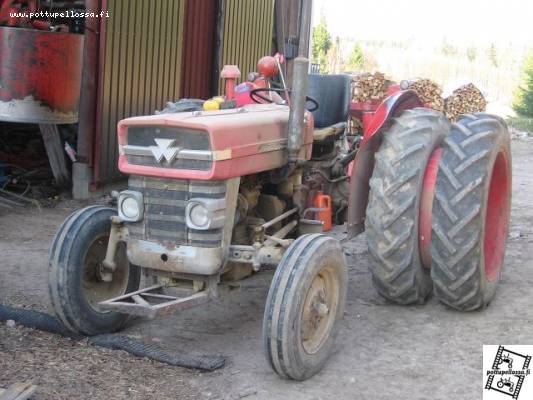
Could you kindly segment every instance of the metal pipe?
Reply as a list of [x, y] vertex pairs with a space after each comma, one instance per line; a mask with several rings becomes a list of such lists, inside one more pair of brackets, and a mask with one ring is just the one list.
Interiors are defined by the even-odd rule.
[[267, 222], [262, 225], [261, 224], [261, 228], [266, 229], [275, 224], [294, 214], [298, 211], [298, 207], [296, 207], [292, 209]]
[[300, 32], [299, 55], [294, 61], [293, 74], [291, 105], [288, 126], [288, 158], [290, 163], [296, 163], [303, 143], [303, 134], [306, 100], [308, 85], [308, 77], [309, 61], [307, 57], [308, 51], [308, 27], [310, 23], [311, 16], [312, 0], [304, 0], [302, 3], [302, 17], [300, 23]]
[[289, 239], [283, 239], [298, 225], [298, 221], [292, 221], [271, 236], [265, 235], [266, 240], [264, 243], [265, 246], [271, 246], [277, 244], [281, 245], [282, 247], [287, 248], [291, 244], [293, 240]]
[[312, 6], [313, 0], [302, 0], [302, 11], [299, 30], [299, 36], [298, 57], [308, 57], [309, 49], [310, 28], [311, 24], [312, 12]]
[[298, 225], [298, 221], [292, 221], [276, 232], [271, 236], [265, 235], [269, 238], [283, 239]]
[[104, 260], [102, 262], [102, 266], [106, 269], [101, 271], [100, 270], [101, 277], [104, 282], [111, 282], [113, 278], [113, 273], [115, 272], [117, 265], [115, 261], [116, 251], [117, 253], [118, 244], [121, 239], [120, 231], [122, 227], [122, 224], [118, 217], [111, 217], [111, 227], [110, 232], [109, 239]]

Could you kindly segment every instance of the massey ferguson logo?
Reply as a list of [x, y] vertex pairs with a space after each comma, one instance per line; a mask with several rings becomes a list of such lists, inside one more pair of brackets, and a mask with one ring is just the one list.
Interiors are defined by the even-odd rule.
[[181, 148], [174, 146], [176, 141], [175, 139], [159, 139], [157, 138], [153, 140], [156, 142], [156, 146], [150, 146], [149, 148], [157, 162], [160, 163], [164, 158], [169, 164], [173, 162], [181, 149]]

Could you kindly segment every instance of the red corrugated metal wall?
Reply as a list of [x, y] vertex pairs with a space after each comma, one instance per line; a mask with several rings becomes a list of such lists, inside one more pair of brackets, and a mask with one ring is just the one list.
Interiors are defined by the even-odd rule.
[[98, 87], [94, 141], [90, 144], [93, 149], [94, 183], [101, 184], [120, 177], [117, 165], [118, 152], [116, 126], [119, 120], [130, 116], [151, 114], [157, 109], [162, 109], [167, 101], [176, 101], [181, 97], [209, 98], [218, 88], [218, 76], [214, 75], [226, 64], [238, 64], [245, 79], [247, 72], [255, 70], [257, 59], [272, 52], [272, 44], [274, 0], [102, 0], [101, 9], [109, 11], [110, 18], [102, 20], [100, 28]]
[[182, 70], [182, 78], [181, 97], [190, 98], [208, 98], [211, 94], [211, 87], [213, 70], [214, 40], [214, 36], [216, 25], [217, 0], [186, 0], [185, 7], [184, 47], [183, 51]]

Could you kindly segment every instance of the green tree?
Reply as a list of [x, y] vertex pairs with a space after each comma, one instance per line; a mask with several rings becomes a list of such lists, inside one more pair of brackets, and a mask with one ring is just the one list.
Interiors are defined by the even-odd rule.
[[495, 67], [498, 67], [499, 65], [498, 56], [496, 47], [494, 43], [492, 43], [487, 52], [487, 55], [491, 64]]
[[523, 71], [524, 75], [523, 79], [523, 83], [518, 89], [516, 93], [516, 98], [513, 107], [518, 113], [528, 117], [533, 117], [533, 50], [526, 57], [524, 63]]
[[468, 49], [467, 47], [466, 53], [467, 57], [470, 62], [474, 62], [477, 56], [477, 49], [474, 47], [469, 47]]
[[365, 58], [364, 53], [359, 43], [356, 43], [352, 49], [348, 58], [348, 60], [345, 66], [345, 71], [350, 71], [352, 72], [359, 71], [364, 68], [365, 62]]
[[442, 43], [441, 46], [441, 53], [446, 56], [448, 57], [451, 56], [456, 55], [458, 51], [457, 48], [450, 43], [448, 42], [446, 38], [444, 38]]
[[327, 54], [332, 45], [331, 37], [329, 31], [328, 33], [327, 24], [324, 16], [322, 16], [318, 25], [313, 29], [312, 36], [312, 62], [320, 65], [320, 73], [327, 73], [328, 71]]

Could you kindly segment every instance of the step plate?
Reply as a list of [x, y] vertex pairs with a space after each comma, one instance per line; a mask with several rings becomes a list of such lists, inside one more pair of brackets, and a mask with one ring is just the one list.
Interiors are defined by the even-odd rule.
[[194, 307], [209, 302], [210, 297], [207, 291], [201, 291], [185, 297], [177, 297], [155, 293], [164, 286], [156, 285], [143, 289], [105, 301], [99, 303], [99, 309], [106, 311], [112, 311], [126, 314], [151, 318], [168, 315], [178, 311]]

